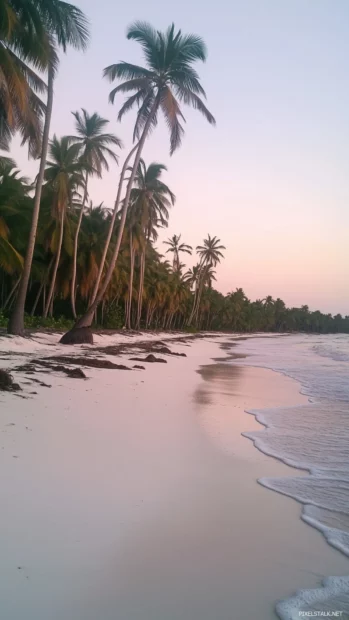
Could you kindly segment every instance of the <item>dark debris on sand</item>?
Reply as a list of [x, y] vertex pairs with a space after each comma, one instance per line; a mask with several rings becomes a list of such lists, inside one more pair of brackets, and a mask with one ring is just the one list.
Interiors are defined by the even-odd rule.
[[21, 391], [21, 386], [20, 388], [19, 384], [15, 383], [11, 374], [7, 371], [3, 369], [0, 369], [0, 391], [14, 392]]
[[130, 358], [130, 361], [144, 362], [151, 363], [167, 363], [167, 361], [161, 358], [157, 358], [155, 355], [151, 354], [150, 354], [145, 358]]
[[53, 356], [45, 360], [39, 362], [46, 363], [52, 363], [52, 361], [65, 363], [78, 366], [82, 366], [94, 368], [112, 369], [123, 370], [131, 370], [130, 368], [122, 364], [116, 364], [110, 361], [105, 359], [91, 358], [86, 357], [64, 356]]

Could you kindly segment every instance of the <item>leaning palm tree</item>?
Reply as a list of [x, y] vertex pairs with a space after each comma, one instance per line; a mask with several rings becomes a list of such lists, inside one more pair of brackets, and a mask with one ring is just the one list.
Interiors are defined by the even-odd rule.
[[[156, 126], [160, 110], [163, 114], [170, 132], [170, 151], [171, 155], [180, 145], [184, 131], [182, 123], [185, 119], [180, 104], [191, 106], [201, 112], [210, 124], [215, 124], [215, 120], [203, 102], [205, 92], [199, 81], [199, 77], [193, 66], [196, 61], [206, 61], [206, 47], [202, 39], [195, 35], [184, 35], [180, 30], [176, 32], [173, 23], [165, 33], [157, 31], [147, 23], [137, 22], [128, 28], [127, 38], [140, 43], [146, 60], [146, 67], [123, 62], [111, 65], [104, 70], [105, 77], [112, 81], [116, 79], [123, 81], [111, 91], [109, 99], [113, 103], [118, 93], [134, 93], [129, 95], [119, 111], [118, 120], [122, 119], [125, 113], [138, 105], [138, 109], [134, 130], [134, 139], [136, 146], [131, 152], [136, 151], [131, 174], [128, 180], [117, 240], [103, 283], [93, 303], [82, 318], [77, 322], [76, 327], [90, 327], [94, 313], [106, 290], [111, 279], [119, 253], [133, 184], [138, 168], [145, 142], [151, 130]], [[126, 171], [125, 164], [120, 177], [117, 200], [114, 208], [118, 209], [121, 197], [121, 189]], [[101, 265], [99, 274], [98, 287], [101, 279], [104, 265]]]
[[183, 252], [191, 255], [193, 247], [185, 243], [180, 243], [181, 238], [181, 234], [179, 235], [174, 235], [163, 243], [170, 247], [165, 253], [173, 252], [173, 271], [180, 271], [180, 253]]
[[72, 142], [80, 144], [81, 150], [81, 158], [88, 165], [85, 174], [85, 181], [84, 194], [74, 238], [73, 266], [71, 288], [71, 302], [73, 315], [76, 319], [75, 299], [76, 297], [76, 278], [77, 258], [79, 234], [83, 215], [88, 195], [88, 186], [89, 176], [95, 175], [101, 179], [103, 170], [109, 171], [108, 157], [117, 163], [119, 159], [110, 146], [122, 148], [121, 140], [111, 133], [105, 133], [104, 130], [109, 123], [109, 121], [103, 118], [96, 112], [91, 115], [83, 108], [81, 114], [79, 111], [73, 112], [76, 121], [75, 126], [77, 135], [71, 137]]
[[84, 187], [86, 175], [86, 166], [79, 157], [80, 147], [78, 143], [74, 144], [70, 144], [70, 138], [66, 136], [59, 140], [55, 135], [49, 146], [49, 153], [51, 160], [47, 162], [47, 167], [45, 171], [45, 179], [47, 183], [46, 187], [52, 196], [52, 214], [59, 226], [59, 235], [52, 275], [44, 315], [46, 317], [50, 308], [55, 288], [57, 273], [60, 261], [64, 230], [64, 223], [68, 206], [72, 205], [74, 192], [78, 189]]
[[[61, 49], [65, 52], [69, 45], [77, 49], [85, 49], [89, 40], [88, 24], [85, 16], [82, 11], [75, 6], [61, 0], [17, 0], [27, 7], [31, 5], [37, 8], [36, 19], [46, 33], [44, 40], [47, 49], [46, 66], [48, 78], [47, 93], [47, 102], [42, 141], [39, 171], [36, 182], [34, 201], [31, 226], [24, 263], [23, 271], [15, 304], [8, 325], [8, 332], [20, 336], [24, 330], [24, 316], [25, 304], [34, 252], [40, 209], [40, 203], [46, 163], [53, 103], [53, 94], [54, 80], [58, 66], [58, 60], [57, 49]], [[22, 28], [26, 29], [26, 20], [21, 23]]]

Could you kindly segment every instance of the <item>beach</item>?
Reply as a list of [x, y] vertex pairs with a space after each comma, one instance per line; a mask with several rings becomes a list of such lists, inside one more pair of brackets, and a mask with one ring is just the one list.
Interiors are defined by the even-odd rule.
[[[276, 617], [275, 604], [302, 589], [319, 587], [325, 575], [348, 575], [348, 559], [328, 545], [323, 535], [300, 519], [301, 504], [256, 482], [261, 478], [308, 475], [256, 450], [251, 440], [241, 434], [264, 429], [246, 410], [304, 405], [309, 399], [300, 393], [300, 383], [267, 368], [225, 363], [230, 337], [212, 334], [200, 339], [189, 339], [181, 334], [130, 335], [98, 336], [97, 347], [65, 347], [56, 345], [58, 335], [46, 335], [26, 340], [0, 338], [0, 368], [10, 368], [60, 355], [99, 359], [126, 366], [131, 370], [81, 366], [87, 379], [75, 378], [44, 366], [32, 375], [26, 370], [12, 372], [23, 391], [16, 393], [0, 393], [0, 494], [2, 510], [0, 577], [0, 616], [5, 620], [116, 620], [269, 620]], [[145, 363], [148, 351], [140, 346], [161, 340], [161, 346], [186, 356], [152, 353], [167, 362]], [[103, 346], [124, 346], [118, 353], [102, 352]]]

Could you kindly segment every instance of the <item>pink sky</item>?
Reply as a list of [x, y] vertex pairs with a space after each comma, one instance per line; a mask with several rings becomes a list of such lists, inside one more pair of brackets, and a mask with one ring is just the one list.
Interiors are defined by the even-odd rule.
[[[56, 91], [52, 129], [59, 135], [73, 133], [72, 111], [84, 107], [90, 112], [97, 111], [111, 121], [110, 129], [123, 139], [129, 149], [135, 113], [131, 113], [122, 125], [116, 123], [117, 109], [123, 98], [117, 99], [114, 109], [107, 101], [110, 85], [100, 77], [106, 65], [122, 60], [142, 63], [138, 44], [125, 40], [125, 27], [135, 19], [146, 19], [158, 28], [164, 28], [172, 21], [184, 31], [193, 31], [203, 36], [209, 49], [208, 63], [198, 69], [208, 96], [208, 106], [217, 118], [217, 127], [212, 129], [196, 111], [188, 111], [185, 140], [180, 150], [170, 159], [167, 127], [161, 122], [146, 146], [144, 157], [147, 163], [156, 160], [169, 166], [165, 179], [178, 198], [167, 229], [160, 239], [181, 232], [184, 241], [196, 247], [208, 233], [218, 236], [227, 248], [224, 261], [217, 271], [217, 288], [224, 293], [241, 286], [252, 300], [270, 295], [283, 298], [288, 305], [307, 305], [326, 312], [349, 314], [349, 130], [348, 121], [349, 99], [349, 4], [343, 1], [315, 0], [281, 3], [277, 0], [218, 1], [203, 11], [201, 2], [178, 0], [174, 6], [152, 0], [145, 5], [139, 0], [121, 6], [105, 0], [81, 0], [77, 3], [89, 15], [92, 25], [92, 43], [86, 55], [71, 52], [62, 59]], [[107, 176], [91, 184], [91, 196], [95, 202], [113, 206], [119, 172], [114, 166]], [[37, 166], [28, 162], [16, 146], [13, 152], [21, 168], [34, 176]]]

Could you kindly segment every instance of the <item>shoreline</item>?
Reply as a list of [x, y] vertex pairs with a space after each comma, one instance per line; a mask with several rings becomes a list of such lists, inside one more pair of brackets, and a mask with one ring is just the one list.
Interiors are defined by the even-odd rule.
[[[148, 364], [145, 371], [123, 372], [87, 367], [88, 380], [70, 379], [52, 370], [50, 374], [51, 391], [38, 385], [37, 395], [24, 401], [13, 394], [0, 393], [1, 408], [7, 404], [1, 416], [1, 498], [4, 509], [1, 539], [3, 554], [0, 563], [0, 596], [4, 617], [13, 620], [59, 620], [63, 617], [78, 620], [114, 620], [116, 611], [120, 620], [179, 620], [185, 616], [193, 620], [267, 619], [276, 618], [273, 608], [277, 600], [291, 596], [299, 588], [317, 587], [326, 574], [340, 574], [343, 562], [318, 532], [300, 520], [300, 504], [257, 484], [259, 475], [295, 475], [289, 467], [255, 449], [240, 433], [262, 427], [244, 408], [285, 402], [286, 398], [299, 402], [297, 383], [270, 370], [215, 363], [220, 351], [215, 333], [210, 338], [194, 340], [189, 347], [187, 342], [165, 343], [175, 352], [188, 354], [185, 358], [162, 354], [168, 364]], [[44, 338], [33, 357], [53, 351]], [[120, 360], [129, 365], [130, 353], [119, 354]], [[116, 361], [116, 356], [103, 354], [105, 359]], [[74, 347], [75, 355], [81, 355], [81, 347]]]

